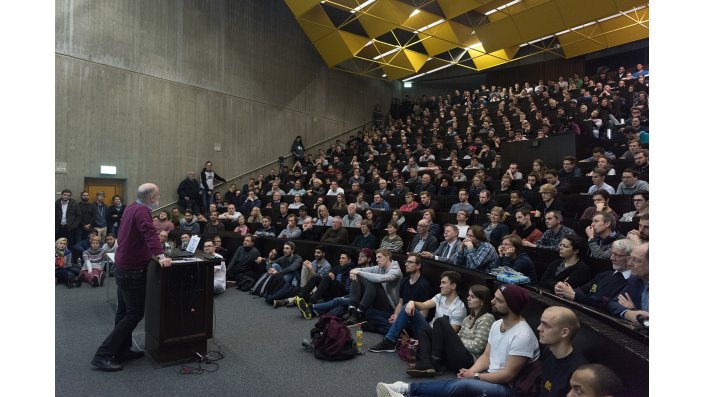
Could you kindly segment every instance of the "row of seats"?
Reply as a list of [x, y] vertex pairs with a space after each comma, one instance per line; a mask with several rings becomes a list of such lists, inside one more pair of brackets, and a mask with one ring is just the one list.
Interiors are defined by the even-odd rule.
[[[532, 287], [528, 287], [531, 300], [522, 315], [534, 329], [538, 326], [541, 314], [546, 307], [556, 305], [568, 306], [576, 312], [582, 324], [581, 330], [574, 341], [574, 345], [589, 361], [605, 364], [614, 370], [622, 379], [629, 396], [648, 396], [648, 383], [647, 379], [649, 358], [648, 353], [648, 337], [621, 321], [578, 304], [561, 299], [545, 291]], [[421, 273], [434, 285], [439, 285], [441, 272], [448, 270], [458, 271], [462, 276], [462, 284], [459, 293], [465, 296], [470, 285], [481, 284], [488, 286], [492, 290], [499, 285], [494, 276], [487, 274], [426, 259]], [[313, 251], [320, 242], [299, 240], [294, 240], [296, 247], [295, 252], [305, 259], [313, 259]], [[263, 255], [275, 248], [281, 252], [283, 240], [271, 238], [257, 238], [255, 245]], [[224, 247], [233, 253], [242, 243], [243, 237], [227, 232], [220, 235]], [[556, 257], [554, 252], [542, 250], [530, 250], [529, 254], [536, 264], [548, 262]], [[351, 250], [351, 246], [324, 244], [326, 248], [326, 256], [329, 260], [336, 260], [342, 250]], [[609, 265], [605, 261], [587, 259], [594, 272]], [[395, 254], [393, 258], [402, 264], [406, 257], [402, 254]]]

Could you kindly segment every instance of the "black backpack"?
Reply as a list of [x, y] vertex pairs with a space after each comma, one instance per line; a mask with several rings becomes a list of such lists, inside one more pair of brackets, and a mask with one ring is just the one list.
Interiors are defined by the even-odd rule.
[[352, 359], [358, 355], [358, 351], [350, 331], [340, 318], [329, 314], [324, 314], [319, 319], [310, 333], [314, 355], [318, 359], [329, 361], [336, 361]]

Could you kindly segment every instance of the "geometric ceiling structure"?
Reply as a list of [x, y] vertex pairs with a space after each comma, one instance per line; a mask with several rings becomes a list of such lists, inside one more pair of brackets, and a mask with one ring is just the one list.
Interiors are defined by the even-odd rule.
[[345, 0], [284, 0], [294, 16], [328, 67], [366, 76], [391, 80], [408, 80], [451, 67], [480, 71], [542, 53], [551, 53], [566, 59], [644, 39], [649, 38], [649, 0]]

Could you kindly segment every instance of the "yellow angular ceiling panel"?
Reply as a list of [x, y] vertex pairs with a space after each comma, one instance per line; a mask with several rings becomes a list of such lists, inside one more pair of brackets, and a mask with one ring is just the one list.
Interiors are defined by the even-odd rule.
[[[403, 26], [409, 30], [416, 31], [445, 18], [441, 16], [421, 10], [415, 16], [410, 16], [411, 12], [409, 13], [409, 17], [404, 21]], [[438, 30], [439, 25], [435, 25], [435, 26], [423, 31], [427, 33], [433, 34], [433, 32]]]
[[401, 50], [389, 55], [382, 58], [383, 62], [396, 67], [408, 70], [414, 72], [415, 70], [413, 65], [404, 51]]
[[437, 2], [444, 14], [445, 14], [446, 18], [451, 19], [462, 14], [472, 10], [482, 5], [483, 1], [471, 0], [460, 1], [456, 0], [438, 0]]
[[350, 48], [347, 45], [346, 41], [344, 40], [340, 31], [333, 31], [332, 33], [313, 43], [321, 55], [328, 66], [331, 67], [340, 63], [353, 57], [354, 55]]
[[[442, 52], [444, 52], [459, 46], [460, 41], [456, 34], [456, 32], [448, 21], [446, 21], [428, 30], [418, 34], [422, 44], [430, 55], [436, 55]], [[424, 34], [427, 32], [432, 33], [429, 31], [433, 31], [432, 34]]]
[[610, 47], [618, 46], [624, 44], [639, 40], [645, 39], [649, 37], [648, 33], [648, 29], [646, 29], [642, 26], [638, 25], [633, 26], [613, 31], [605, 34], [606, 40], [609, 44]]
[[488, 69], [511, 61], [513, 57], [518, 50], [519, 46], [513, 46], [513, 47], [496, 51], [490, 53], [477, 56], [473, 57], [473, 53], [477, 54], [478, 52], [471, 49], [467, 52], [469, 52], [478, 70]]
[[520, 32], [512, 18], [505, 18], [496, 22], [480, 26], [476, 28], [476, 33], [479, 39], [483, 44], [484, 48], [491, 52], [494, 51], [509, 47], [518, 43], [517, 38], [521, 36]]
[[566, 25], [566, 28], [582, 25], [588, 21], [600, 19], [607, 16], [616, 14], [619, 11], [613, 1], [608, 1], [600, 0], [597, 7], [597, 2], [581, 0], [556, 0], [556, 4]]
[[394, 0], [378, 0], [368, 7], [362, 12], [358, 13], [357, 19], [371, 38], [375, 38], [400, 26], [406, 21], [414, 8]]
[[296, 18], [298, 18], [316, 6], [320, 8], [320, 1], [314, 0], [285, 0], [285, 2]]
[[341, 38], [347, 47], [350, 52], [354, 55], [358, 54], [365, 45], [369, 42], [369, 38], [357, 35], [343, 31], [339, 31]]
[[319, 2], [319, 5], [311, 9], [298, 19], [299, 24], [312, 42], [314, 42], [320, 39], [335, 30], [335, 26], [328, 17], [323, 9], [321, 8]]
[[299, 24], [304, 32], [309, 38], [314, 43], [329, 34], [335, 31], [335, 28], [330, 27], [326, 27], [303, 20], [299, 20]]
[[378, 41], [374, 41], [373, 43], [362, 48], [356, 55], [356, 56], [370, 60], [377, 56], [385, 53], [397, 47], [386, 43]]
[[427, 61], [429, 57], [425, 54], [424, 54], [410, 50], [405, 49], [403, 51], [409, 62], [414, 71], [418, 72], [421, 68]]
[[559, 11], [554, 2], [545, 2], [544, 4], [529, 8], [524, 11], [512, 16], [516, 25], [523, 27], [520, 31], [521, 39], [512, 44], [518, 44], [534, 40], [554, 33], [565, 29], [569, 27], [564, 25]]
[[409, 70], [400, 68], [390, 65], [382, 65], [381, 67], [384, 72], [387, 76], [385, 77], [389, 80], [395, 80], [404, 78], [414, 74], [414, 71]]
[[[329, 67], [352, 73], [379, 78], [383, 69], [392, 80], [420, 73], [433, 73], [447, 66], [472, 70], [483, 70], [508, 62], [547, 53], [568, 58], [649, 38], [649, 6], [647, 0], [524, 0], [484, 17], [484, 13], [505, 5], [512, 0], [377, 0], [355, 13], [348, 12], [366, 0], [333, 0], [322, 3], [318, 0], [285, 0], [293, 15]], [[518, 44], [551, 37], [558, 33], [559, 50], [536, 45], [517, 59]], [[449, 63], [448, 53], [455, 54], [466, 48], [474, 62]], [[415, 5], [423, 8], [412, 16]], [[396, 40], [401, 40], [404, 48], [398, 48]], [[588, 24], [580, 29], [568, 30]], [[344, 18], [347, 22], [338, 27]], [[437, 22], [432, 28], [427, 26]]]

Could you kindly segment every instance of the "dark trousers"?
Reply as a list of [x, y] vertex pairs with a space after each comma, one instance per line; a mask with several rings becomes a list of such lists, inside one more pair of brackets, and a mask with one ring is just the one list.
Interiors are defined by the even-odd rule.
[[75, 229], [69, 229], [68, 225], [60, 225], [55, 232], [55, 240], [58, 240], [60, 238], [67, 238], [68, 241], [67, 246], [70, 247], [77, 242], [75, 239]]
[[132, 332], [144, 316], [146, 295], [146, 270], [134, 271], [124, 271], [116, 267], [114, 273], [117, 285], [117, 309], [115, 319], [115, 326], [112, 332], [108, 335], [95, 354], [95, 358], [106, 359], [112, 359], [123, 354], [132, 348]]
[[372, 283], [361, 277], [358, 277], [357, 282], [353, 281], [351, 284], [350, 297], [353, 305], [357, 306], [363, 311], [367, 309], [372, 308], [388, 312], [393, 312], [395, 308], [391, 306], [387, 298], [386, 292], [380, 283]]
[[[345, 295], [345, 291], [336, 280], [332, 280], [327, 276], [321, 276], [317, 274], [313, 274], [309, 279], [305, 286], [300, 291], [299, 296], [303, 298], [308, 302], [316, 303], [321, 300], [326, 301], [336, 297]], [[316, 292], [311, 293], [315, 287], [316, 288]]]
[[470, 368], [474, 362], [474, 357], [468, 351], [446, 317], [440, 317], [435, 320], [432, 329], [430, 328], [423, 330], [417, 335], [419, 340], [419, 346], [417, 354], [417, 359], [424, 363], [431, 363], [432, 359], [444, 361], [448, 370], [453, 373], [457, 372], [462, 368]]

